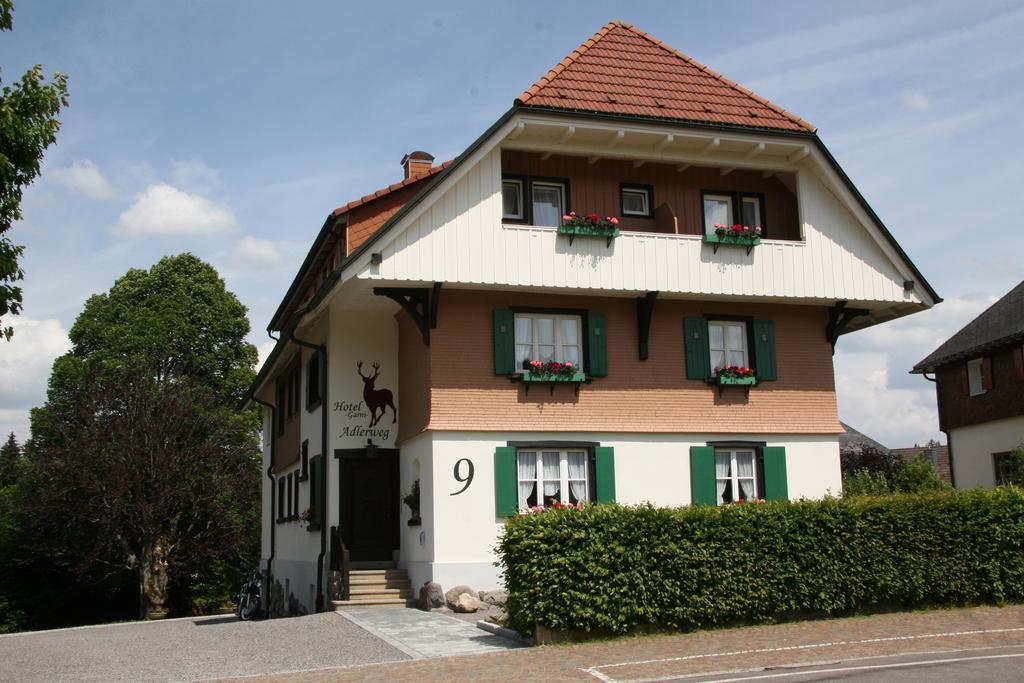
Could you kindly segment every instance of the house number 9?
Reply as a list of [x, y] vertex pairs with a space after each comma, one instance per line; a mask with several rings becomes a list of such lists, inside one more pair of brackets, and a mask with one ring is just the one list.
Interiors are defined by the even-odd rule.
[[[459, 490], [450, 494], [452, 496], [459, 495], [468, 489], [473, 480], [474, 474], [474, 466], [471, 460], [467, 458], [462, 458], [455, 463], [453, 472], [454, 478], [457, 482], [464, 483], [464, 486]], [[466, 472], [465, 476], [461, 475], [464, 468]], [[466, 468], [462, 467], [465, 462]]]

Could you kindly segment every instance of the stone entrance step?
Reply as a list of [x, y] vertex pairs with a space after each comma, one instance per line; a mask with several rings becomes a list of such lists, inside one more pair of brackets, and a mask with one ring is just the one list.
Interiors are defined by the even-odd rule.
[[349, 575], [350, 599], [342, 601], [332, 601], [332, 606], [336, 610], [365, 607], [406, 607], [413, 594], [407, 572], [403, 569], [387, 568], [361, 568], [351, 570]]

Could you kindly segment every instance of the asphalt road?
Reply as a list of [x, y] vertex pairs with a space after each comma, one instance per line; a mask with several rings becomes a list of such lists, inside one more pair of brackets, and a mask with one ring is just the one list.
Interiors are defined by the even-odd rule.
[[231, 616], [130, 623], [0, 636], [0, 681], [178, 681], [293, 672], [385, 662], [409, 660], [407, 655], [334, 612], [302, 617], [264, 621], [241, 622]]
[[936, 683], [968, 681], [977, 682], [994, 682], [1017, 681], [1024, 679], [1024, 646], [1008, 646], [1004, 647], [987, 647], [953, 651], [916, 653], [912, 655], [892, 655], [881, 657], [869, 657], [805, 666], [795, 666], [754, 671], [729, 671], [687, 676], [671, 679], [680, 683], [733, 683], [756, 681], [787, 683], [808, 683], [820, 681], [891, 682], [897, 683], [922, 682]]

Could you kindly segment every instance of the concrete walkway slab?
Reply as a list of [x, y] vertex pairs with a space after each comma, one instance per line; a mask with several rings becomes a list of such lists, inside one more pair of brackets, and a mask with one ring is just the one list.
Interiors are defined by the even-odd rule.
[[523, 644], [486, 632], [467, 622], [441, 613], [420, 611], [415, 609], [359, 609], [338, 613], [413, 659], [437, 658], [453, 656], [492, 653], [521, 648]]

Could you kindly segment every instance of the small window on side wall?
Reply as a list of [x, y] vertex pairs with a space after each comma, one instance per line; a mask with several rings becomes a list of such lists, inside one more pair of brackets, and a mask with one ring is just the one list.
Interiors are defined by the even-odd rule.
[[533, 224], [537, 226], [552, 227], [559, 227], [562, 222], [562, 217], [565, 213], [565, 185], [561, 183], [542, 181], [531, 181], [531, 199]]
[[966, 376], [967, 380], [966, 385], [968, 396], [974, 396], [984, 394], [988, 388], [985, 381], [985, 358], [978, 358], [967, 362], [966, 367]]
[[621, 195], [620, 199], [621, 205], [621, 212], [623, 216], [627, 216], [647, 218], [653, 217], [653, 208], [652, 190], [649, 186], [633, 185], [622, 185], [620, 189]]
[[521, 221], [525, 220], [523, 200], [523, 181], [518, 179], [513, 179], [505, 178], [502, 183], [503, 219], [508, 220]]

